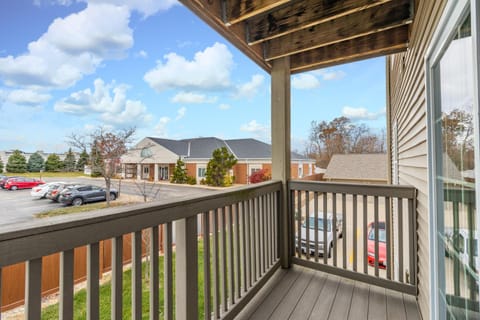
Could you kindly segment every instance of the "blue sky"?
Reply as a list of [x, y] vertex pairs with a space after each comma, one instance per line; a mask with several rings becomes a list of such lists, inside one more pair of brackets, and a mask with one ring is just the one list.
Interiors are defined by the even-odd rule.
[[[69, 147], [65, 138], [72, 133], [86, 133], [99, 126], [115, 129], [136, 126], [137, 141], [146, 136], [152, 136], [175, 139], [212, 136], [223, 138], [242, 138], [253, 137], [270, 143], [270, 76], [200, 20], [186, 8], [172, 0], [3, 0], [0, 4], [0, 150], [19, 149], [29, 152], [40, 150], [51, 152], [63, 152]], [[344, 115], [358, 122], [364, 122], [372, 128], [385, 127], [385, 58], [378, 58], [292, 76], [292, 147], [302, 152], [309, 133], [311, 120], [328, 120]]]

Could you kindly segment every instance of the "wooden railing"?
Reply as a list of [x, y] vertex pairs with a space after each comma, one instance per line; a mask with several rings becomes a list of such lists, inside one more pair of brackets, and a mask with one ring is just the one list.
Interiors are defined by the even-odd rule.
[[295, 263], [327, 272], [411, 294], [416, 296], [417, 254], [416, 213], [416, 191], [413, 187], [386, 185], [368, 185], [291, 181], [289, 185], [291, 212], [290, 219], [291, 223], [290, 234], [291, 243], [290, 252]]
[[[149, 318], [179, 319], [216, 318], [231, 319], [245, 306], [279, 266], [279, 217], [281, 198], [281, 183], [273, 181], [251, 186], [238, 188], [230, 191], [220, 191], [212, 195], [186, 198], [161, 204], [152, 203], [123, 208], [119, 207], [84, 214], [52, 219], [42, 225], [29, 228], [6, 230], [0, 233], [0, 293], [2, 288], [1, 277], [3, 267], [26, 261], [25, 302], [25, 319], [40, 319], [42, 310], [42, 261], [45, 256], [60, 252], [60, 272], [59, 319], [72, 319], [75, 312], [73, 270], [75, 248], [87, 246], [87, 319], [96, 319], [100, 317], [100, 301], [99, 242], [106, 239], [112, 239], [111, 309], [112, 319], [123, 319], [123, 235], [132, 234], [131, 291], [132, 319], [142, 319], [142, 244], [142, 232], [150, 235], [147, 246], [150, 254], [149, 265]], [[159, 276], [159, 227], [164, 230], [163, 282]], [[159, 289], [164, 291], [163, 307], [159, 305]], [[203, 292], [203, 307], [199, 306], [199, 292]], [[203, 275], [203, 281], [199, 280], [199, 273]], [[203, 263], [203, 270], [198, 269]]]

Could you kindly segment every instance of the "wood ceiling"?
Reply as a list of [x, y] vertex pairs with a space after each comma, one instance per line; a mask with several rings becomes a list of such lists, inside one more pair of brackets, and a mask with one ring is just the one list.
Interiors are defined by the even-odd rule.
[[409, 24], [413, 21], [414, 11], [414, 0], [253, 0], [179, 0], [186, 6], [269, 73], [273, 59], [290, 56], [291, 74], [377, 56], [396, 53], [407, 49], [409, 37]]

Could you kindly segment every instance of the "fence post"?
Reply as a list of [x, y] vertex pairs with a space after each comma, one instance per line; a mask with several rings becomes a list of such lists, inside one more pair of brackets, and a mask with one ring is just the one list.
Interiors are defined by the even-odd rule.
[[198, 319], [198, 270], [197, 229], [197, 216], [195, 215], [175, 222], [176, 238], [176, 275], [175, 279], [176, 287], [176, 319], [183, 320]]

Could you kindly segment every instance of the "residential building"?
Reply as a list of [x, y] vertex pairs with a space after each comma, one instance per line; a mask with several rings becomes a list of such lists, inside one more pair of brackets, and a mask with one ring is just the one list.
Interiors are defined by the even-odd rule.
[[388, 173], [387, 166], [387, 154], [334, 154], [330, 160], [323, 177], [326, 181], [335, 182], [360, 183], [369, 183], [373, 184], [378, 183], [387, 183], [387, 177]]
[[[248, 184], [250, 175], [257, 171], [263, 169], [267, 175], [271, 175], [271, 145], [254, 139], [234, 139], [224, 140], [214, 137], [210, 137], [176, 140], [147, 137], [136, 144], [122, 159], [123, 177], [127, 179], [134, 179], [156, 181], [169, 180], [178, 159], [182, 159], [186, 166], [187, 176], [194, 177], [199, 184], [205, 177], [208, 162], [212, 158], [212, 154], [215, 149], [225, 147], [237, 159], [237, 163], [232, 169], [231, 173], [236, 184]], [[313, 174], [315, 161], [292, 151], [291, 156], [291, 169], [293, 178], [302, 178]]]

